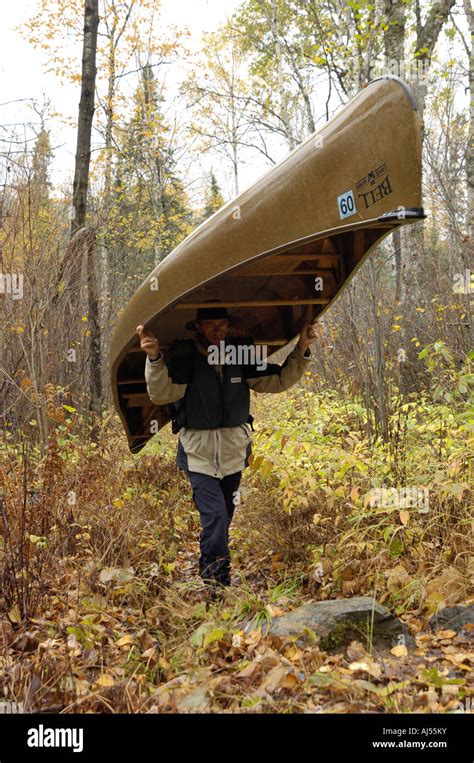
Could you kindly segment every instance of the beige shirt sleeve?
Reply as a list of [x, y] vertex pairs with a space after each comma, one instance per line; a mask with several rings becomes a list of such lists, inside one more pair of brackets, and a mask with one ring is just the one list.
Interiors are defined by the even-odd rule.
[[308, 366], [312, 359], [311, 356], [305, 356], [295, 347], [288, 355], [286, 366], [282, 367], [281, 372], [262, 377], [248, 378], [246, 380], [250, 388], [255, 391], [261, 393], [279, 393], [287, 390], [299, 380]]
[[155, 362], [151, 362], [148, 355], [146, 359], [145, 370], [145, 378], [147, 386], [147, 392], [150, 398], [155, 404], [162, 405], [182, 399], [186, 393], [187, 384], [175, 384], [170, 376], [161, 351]]

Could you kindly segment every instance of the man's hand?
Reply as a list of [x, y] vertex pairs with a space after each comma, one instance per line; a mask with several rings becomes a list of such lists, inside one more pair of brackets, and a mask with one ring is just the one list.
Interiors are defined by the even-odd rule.
[[143, 325], [137, 325], [136, 331], [140, 338], [140, 346], [142, 350], [144, 350], [151, 360], [156, 359], [159, 351], [159, 345], [158, 340], [150, 329], [145, 329]]
[[312, 322], [307, 322], [301, 330], [300, 334], [300, 338], [297, 345], [296, 344], [297, 348], [303, 355], [306, 350], [318, 337], [321, 333], [321, 327], [310, 323]]

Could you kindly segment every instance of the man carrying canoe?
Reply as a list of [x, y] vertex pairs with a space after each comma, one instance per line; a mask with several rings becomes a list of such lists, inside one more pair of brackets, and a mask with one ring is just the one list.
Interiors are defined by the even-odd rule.
[[[298, 343], [281, 366], [273, 363], [256, 363], [252, 337], [232, 337], [231, 318], [224, 307], [202, 307], [197, 310], [196, 319], [186, 324], [186, 328], [196, 332], [195, 339], [174, 341], [165, 363], [157, 338], [152, 331], [139, 325], [136, 330], [140, 338], [140, 347], [146, 352], [145, 376], [149, 398], [157, 405], [168, 404], [173, 416], [173, 432], [179, 432], [177, 466], [186, 471], [192, 487], [194, 501], [200, 515], [201, 525], [199, 570], [201, 578], [210, 586], [211, 596], [222, 586], [230, 585], [229, 528], [233, 515], [243, 469], [247, 466], [251, 450], [249, 424], [253, 420], [250, 414], [250, 389], [263, 393], [277, 393], [286, 391], [300, 379], [311, 359], [309, 347], [316, 339], [316, 328], [308, 322], [301, 331]], [[235, 350], [230, 362], [216, 348]]]

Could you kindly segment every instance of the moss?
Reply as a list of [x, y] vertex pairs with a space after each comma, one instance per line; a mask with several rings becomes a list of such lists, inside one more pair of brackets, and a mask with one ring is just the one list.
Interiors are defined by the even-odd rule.
[[365, 620], [356, 621], [351, 619], [337, 622], [328, 635], [322, 638], [319, 643], [321, 649], [328, 651], [340, 647], [346, 644], [351, 640], [356, 639], [360, 641], [362, 636], [366, 641], [370, 636], [370, 623]]

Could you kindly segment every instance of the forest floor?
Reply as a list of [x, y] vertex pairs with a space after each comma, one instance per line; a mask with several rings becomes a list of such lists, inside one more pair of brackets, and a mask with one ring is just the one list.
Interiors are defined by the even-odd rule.
[[[449, 468], [455, 469], [457, 487], [453, 495], [437, 492], [430, 513], [405, 515], [399, 510], [381, 513], [364, 499], [366, 473], [355, 474], [354, 465], [369, 463], [355, 441], [335, 455], [323, 441], [326, 479], [312, 484], [299, 457], [301, 441], [288, 454], [293, 482], [279, 469], [289, 445], [277, 430], [278, 448], [264, 426], [257, 432], [253, 463], [243, 478], [242, 503], [237, 506], [230, 532], [232, 583], [217, 602], [205, 600], [198, 572], [200, 524], [188, 482], [174, 464], [175, 439], [168, 433], [136, 457], [126, 451], [116, 421], [103, 444], [93, 449], [74, 435], [56, 436], [39, 468], [36, 464], [24, 500], [14, 502], [26, 483], [25, 456], [17, 451], [2, 460], [2, 469], [10, 475], [10, 488], [3, 497], [4, 574], [0, 605], [5, 613], [0, 626], [0, 691], [4, 698], [35, 712], [284, 713], [455, 713], [472, 711], [474, 692], [473, 630], [430, 629], [431, 614], [446, 606], [472, 603], [472, 560], [468, 538], [472, 517], [457, 439], [452, 454], [441, 453], [444, 473], [433, 472], [441, 483]], [[263, 625], [305, 603], [370, 594], [405, 622], [417, 645], [380, 649], [361, 632], [323, 649], [317, 636], [304, 641], [268, 635]], [[353, 468], [349, 479], [347, 467], [349, 457]]]

